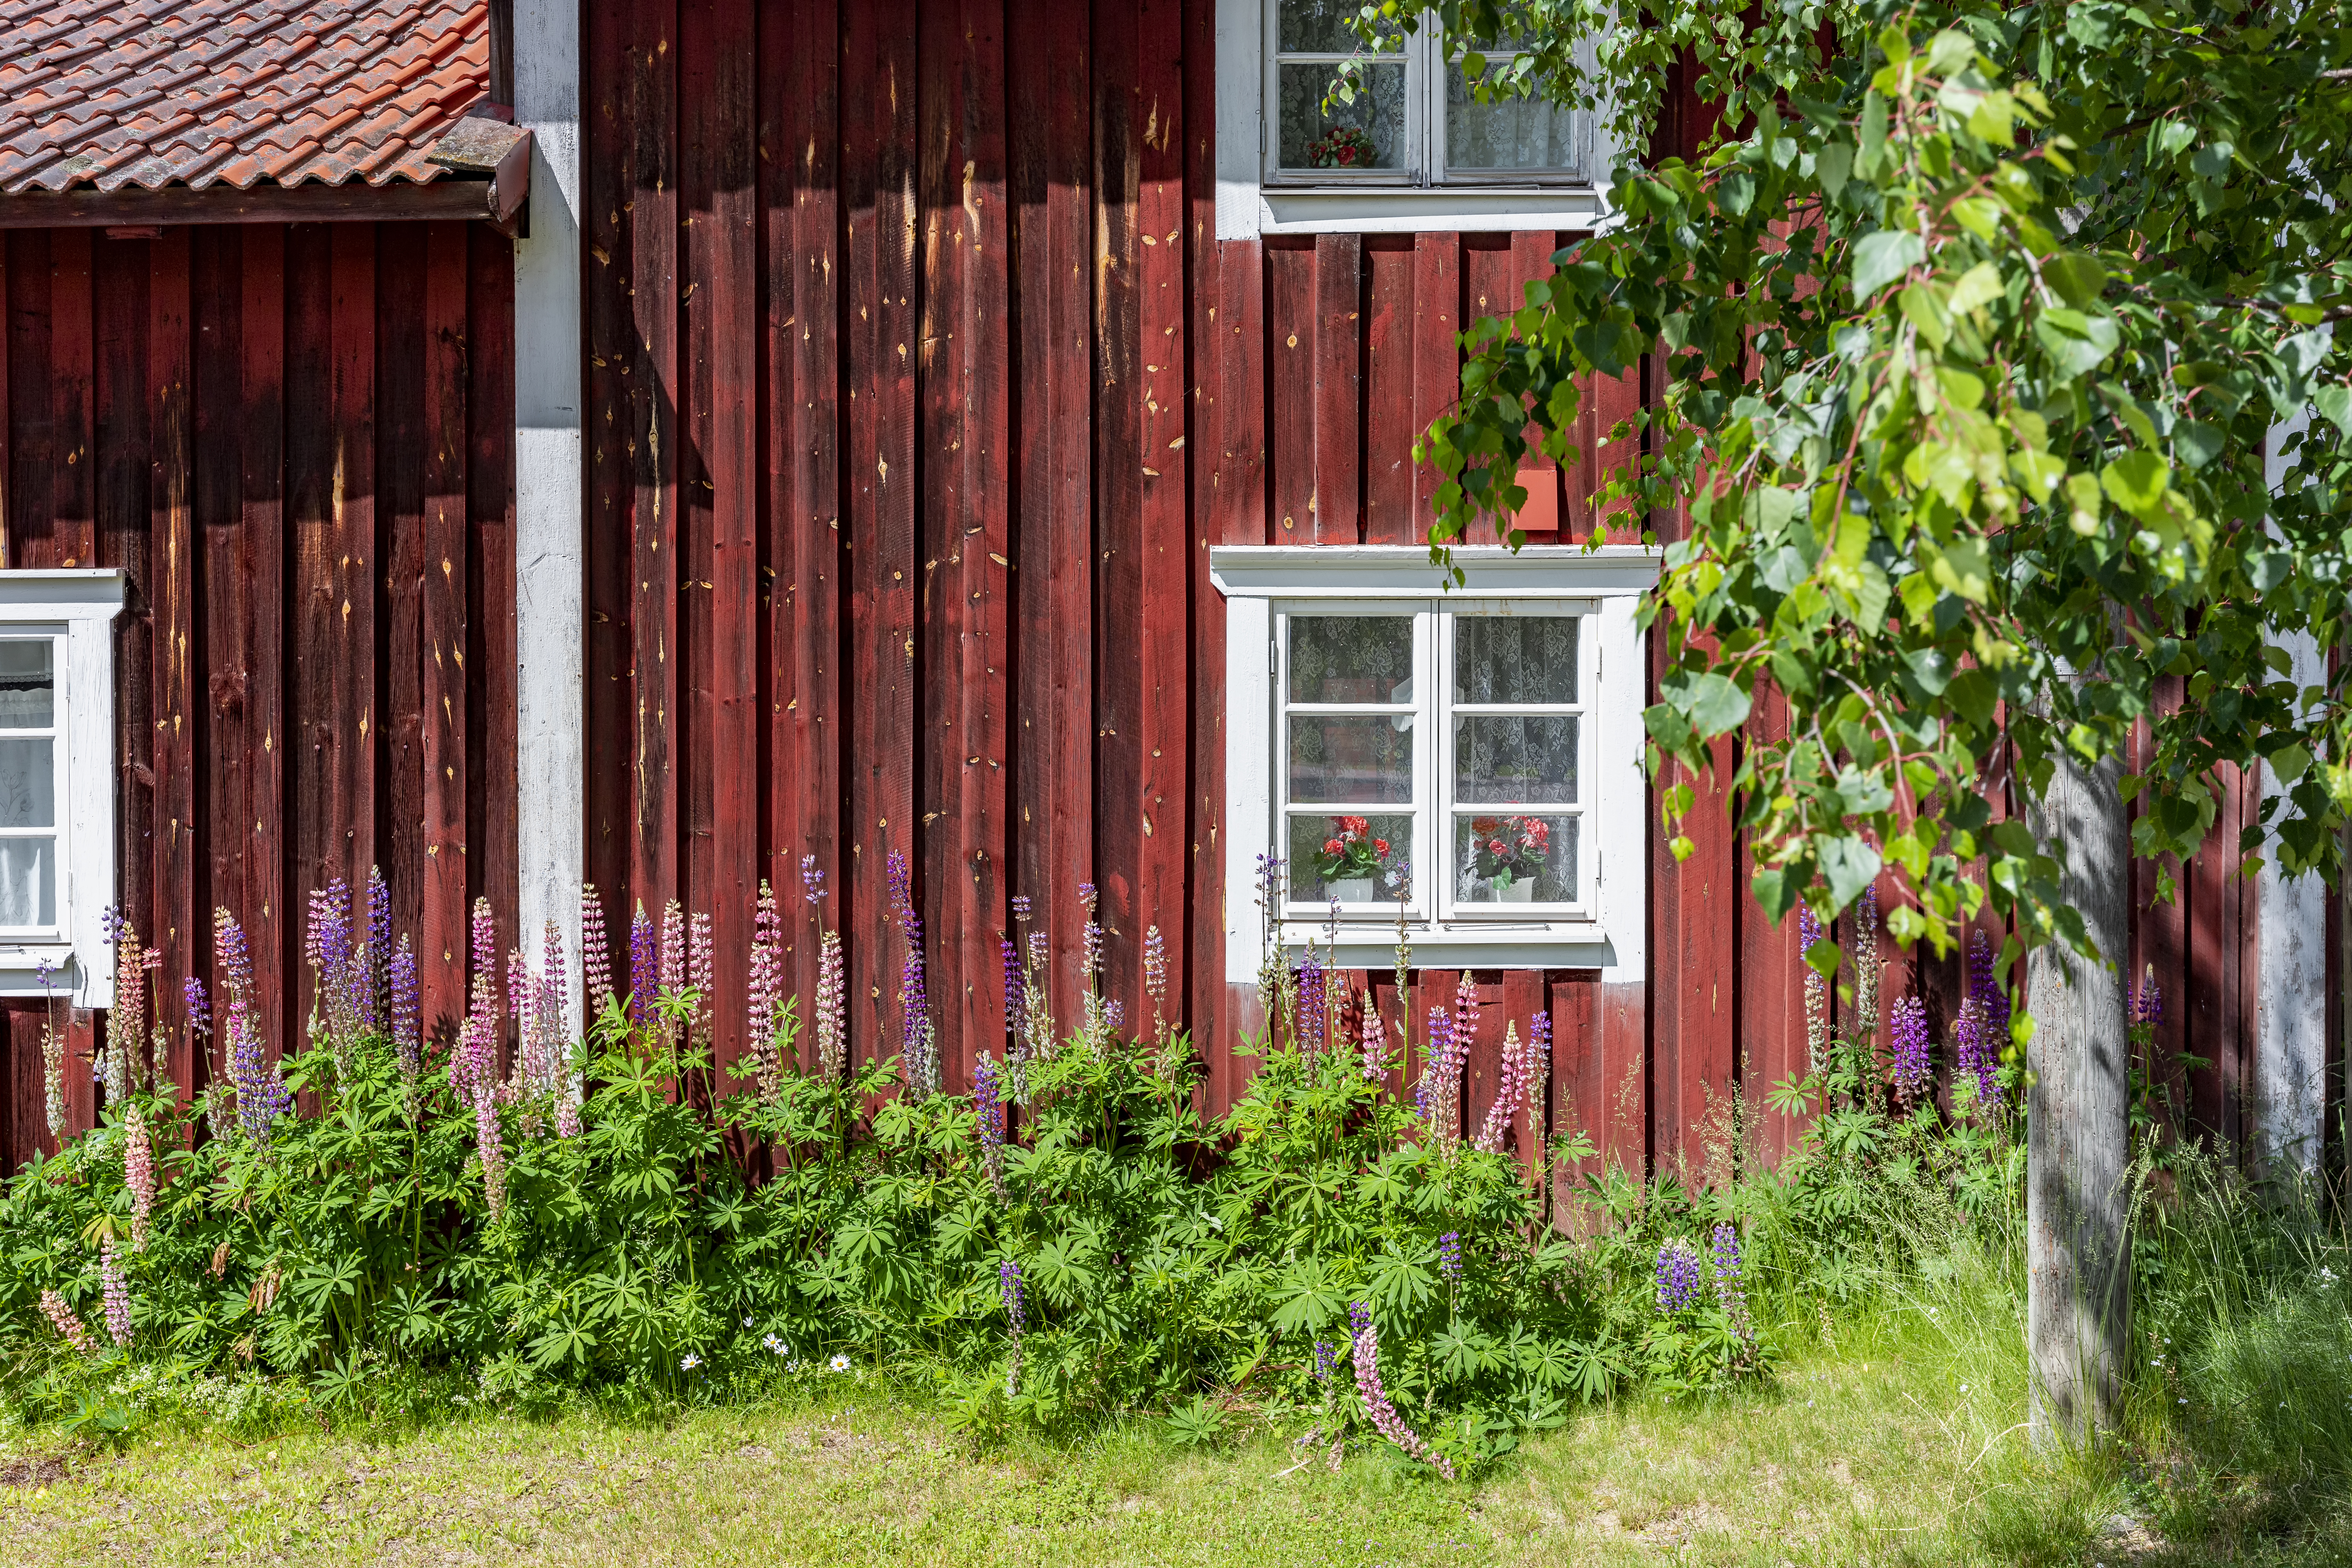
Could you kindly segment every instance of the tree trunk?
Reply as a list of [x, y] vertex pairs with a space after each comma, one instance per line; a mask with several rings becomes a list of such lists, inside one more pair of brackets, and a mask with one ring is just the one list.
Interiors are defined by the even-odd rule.
[[2032, 1371], [2029, 1427], [2035, 1442], [2084, 1441], [2116, 1417], [2127, 1340], [2130, 1297], [2127, 1211], [2129, 1052], [2121, 963], [2127, 953], [2128, 837], [2117, 757], [2089, 766], [2062, 758], [2033, 820], [2037, 839], [2062, 861], [2061, 897], [2079, 911], [2102, 959], [2088, 962], [2057, 941], [2037, 949], [2029, 962], [2028, 1005], [2036, 1026], [2028, 1048], [2028, 1344]]

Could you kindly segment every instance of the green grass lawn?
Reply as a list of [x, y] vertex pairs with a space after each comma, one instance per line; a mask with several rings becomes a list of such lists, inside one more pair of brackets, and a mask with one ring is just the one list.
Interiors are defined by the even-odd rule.
[[100, 1563], [2352, 1563], [2344, 1508], [2301, 1498], [2292, 1510], [2141, 1445], [2092, 1458], [2035, 1459], [2023, 1446], [2024, 1373], [2013, 1300], [2001, 1290], [1947, 1287], [1853, 1320], [1819, 1324], [1765, 1389], [1716, 1401], [1642, 1400], [1584, 1411], [1476, 1481], [1456, 1487], [1406, 1474], [1384, 1449], [1360, 1448], [1336, 1474], [1268, 1430], [1216, 1454], [1178, 1448], [1154, 1423], [1062, 1445], [974, 1446], [917, 1401], [853, 1374], [767, 1407], [689, 1411], [666, 1421], [620, 1420], [586, 1409], [542, 1421], [489, 1415], [408, 1428], [330, 1431], [313, 1418], [247, 1444], [194, 1420], [149, 1427], [121, 1454], [67, 1449], [53, 1429], [0, 1432], [0, 1563], [32, 1565]]

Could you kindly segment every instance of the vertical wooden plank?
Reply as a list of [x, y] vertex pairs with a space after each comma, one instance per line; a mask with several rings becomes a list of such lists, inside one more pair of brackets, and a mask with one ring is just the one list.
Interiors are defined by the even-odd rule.
[[1095, 687], [1095, 875], [1102, 893], [1098, 917], [1106, 932], [1104, 990], [1132, 1014], [1139, 1003], [1141, 935], [1136, 905], [1141, 842], [1140, 754], [1144, 680], [1131, 636], [1142, 621], [1141, 437], [1138, 203], [1143, 127], [1138, 90], [1140, 68], [1136, 0], [1097, 0], [1093, 23], [1097, 431]]
[[[634, 767], [621, 762], [636, 756], [632, 665], [635, 548], [632, 529], [644, 432], [635, 389], [644, 366], [635, 324], [637, 89], [634, 9], [590, 5], [582, 12], [586, 35], [585, 280], [588, 514], [583, 543], [585, 826], [584, 880], [600, 889], [608, 933], [625, 910], [633, 862], [636, 797]], [[462, 864], [455, 884], [463, 892]]]
[[[1507, 315], [1526, 306], [1528, 284], [1550, 276], [1550, 257], [1558, 247], [1559, 236], [1549, 229], [1514, 232], [1511, 239], [1512, 279], [1507, 299], [1496, 301], [1496, 313]], [[1521, 482], [1529, 489], [1529, 522], [1544, 517], [1538, 499], [1540, 491], [1549, 489], [1551, 507], [1549, 517], [1554, 521], [1569, 517], [1564, 479], [1559, 464], [1537, 447], [1541, 432], [1531, 425], [1527, 431], [1531, 448], [1520, 469]], [[1557, 542], [1557, 535], [1538, 531], [1535, 542]]]
[[[1738, 987], [1738, 1038], [1742, 1055], [1738, 1064], [1747, 1120], [1754, 1146], [1769, 1163], [1776, 1163], [1792, 1148], [1801, 1128], [1797, 1120], [1770, 1109], [1772, 1087], [1809, 1071], [1809, 1054], [1805, 1031], [1803, 981], [1796, 916], [1785, 918], [1777, 928], [1769, 923], [1748, 886], [1748, 861], [1742, 840], [1736, 842], [1733, 872], [1740, 883], [1737, 895]], [[1759, 687], [1747, 733], [1761, 741], [1778, 741], [1787, 733], [1788, 703], [1776, 688]]]
[[1185, 153], [1185, 233], [1191, 314], [1181, 362], [1188, 540], [1191, 584], [1190, 667], [1193, 686], [1188, 730], [1185, 828], [1189, 882], [1184, 967], [1171, 973], [1207, 1089], [1213, 1062], [1223, 1054], [1223, 601], [1209, 579], [1209, 556], [1227, 463], [1223, 448], [1224, 384], [1215, 372], [1231, 334], [1223, 320], [1223, 245], [1216, 237], [1214, 102], [1215, 18], [1212, 5], [1186, 5], [1181, 50], [1183, 112], [1177, 130]]
[[158, 830], [152, 866], [154, 939], [163, 954], [152, 1014], [180, 1040], [184, 1019], [183, 978], [194, 972], [200, 907], [197, 893], [206, 816], [198, 804], [199, 746], [203, 718], [194, 693], [197, 561], [194, 529], [192, 425], [192, 242], [189, 229], [174, 226], [152, 244], [147, 383], [151, 400], [150, 551], [153, 583], [155, 816]]
[[[818, 984], [818, 926], [845, 926], [851, 866], [841, 847], [845, 703], [841, 682], [845, 533], [842, 530], [840, 288], [843, 213], [839, 178], [841, 128], [838, 79], [842, 30], [836, 5], [825, 0], [793, 8], [795, 51], [792, 303], [794, 331], [793, 439], [793, 631], [797, 669], [790, 732], [802, 805], [797, 850], [824, 873], [829, 895], [820, 910], [804, 911], [793, 928], [807, 936], [793, 942], [799, 995], [813, 1001]], [[790, 901], [795, 886], [788, 881], [779, 896]]]
[[[0, 569], [13, 564], [9, 546], [9, 522], [13, 491], [12, 434], [17, 401], [12, 395], [10, 346], [16, 331], [16, 313], [11, 304], [11, 247], [15, 231], [0, 235]], [[5, 1110], [0, 1110], [0, 1173], [15, 1169], [10, 1122]], [[5, 1019], [0, 1019], [0, 1054], [8, 1049], [8, 1033]], [[0, 1060], [0, 1086], [7, 1083], [5, 1060]]]
[[467, 225], [467, 488], [469, 584], [467, 625], [469, 639], [467, 785], [469, 896], [490, 900], [502, 951], [519, 940], [518, 760], [510, 738], [518, 702], [515, 615], [515, 537], [513, 453], [515, 350], [513, 244], [486, 225]]
[[[1417, 434], [1458, 403], [1460, 391], [1462, 263], [1461, 236], [1451, 233], [1426, 233], [1414, 236], [1412, 262], [1413, 282], [1411, 341], [1412, 403], [1412, 426]], [[1434, 495], [1442, 478], [1433, 468], [1416, 465], [1412, 472], [1415, 538], [1424, 538], [1435, 519]]]
[[[246, 235], [261, 232], [243, 226], [209, 226], [192, 230], [192, 447], [194, 521], [199, 545], [194, 679], [200, 686], [200, 883], [193, 891], [187, 970], [211, 986], [213, 910], [218, 905], [243, 908], [247, 849], [253, 835], [247, 800], [247, 716], [252, 681], [247, 652], [251, 646], [249, 572], [245, 552], [243, 258]], [[172, 1077], [191, 1095], [201, 1093], [210, 1076], [208, 1061], [184, 1032], [173, 1037]]]
[[8, 475], [7, 567], [18, 570], [47, 558], [53, 509], [52, 473], [63, 458], [54, 447], [58, 425], [51, 409], [51, 230], [17, 230], [0, 232], [0, 246], [8, 256], [5, 301], [11, 468]]
[[155, 730], [156, 584], [150, 559], [152, 405], [151, 401], [151, 254], [155, 242], [102, 237], [92, 242], [90, 258], [93, 415], [89, 458], [93, 478], [94, 555], [86, 564], [120, 567], [126, 573], [124, 611], [115, 623], [114, 779], [103, 782], [117, 800], [116, 886], [90, 890], [104, 903], [119, 903], [150, 943], [161, 936], [155, 858], [164, 840], [157, 829], [159, 769], [166, 763]]
[[374, 804], [379, 849], [375, 863], [385, 878], [394, 930], [414, 936], [421, 931], [430, 844], [425, 829], [425, 798], [423, 595], [425, 566], [425, 495], [428, 466], [433, 462], [426, 317], [428, 225], [386, 224], [381, 235], [376, 404], [376, 515], [382, 600], [375, 637], [375, 685], [383, 728]]
[[1316, 542], [1315, 448], [1317, 335], [1321, 321], [1317, 307], [1316, 253], [1311, 245], [1290, 241], [1267, 244], [1265, 249], [1268, 384], [1266, 416], [1272, 543], [1299, 544]]
[[[793, 720], [798, 696], [794, 502], [797, 482], [793, 427], [797, 323], [793, 308], [795, 268], [793, 218], [800, 151], [797, 22], [787, 14], [758, 25], [754, 50], [755, 238], [760, 337], [755, 423], [762, 445], [757, 547], [759, 584], [755, 694], [761, 773], [759, 876], [777, 889], [782, 907], [803, 910], [797, 901], [802, 794]], [[787, 983], [798, 986], [793, 960], [786, 957]]]
[[285, 1007], [279, 1017], [280, 1037], [289, 1048], [311, 1006], [314, 979], [300, 960], [301, 929], [311, 893], [345, 868], [341, 785], [351, 773], [341, 752], [362, 743], [355, 726], [343, 723], [340, 561], [344, 555], [340, 475], [337, 334], [334, 225], [298, 225], [289, 230], [287, 255], [286, 379], [289, 389], [311, 389], [286, 400], [289, 607], [286, 628], [287, 816], [284, 828], [289, 856], [279, 957], [286, 969]]
[[[287, 912], [292, 895], [286, 807], [289, 791], [289, 752], [304, 740], [288, 722], [287, 640], [288, 536], [299, 513], [289, 455], [284, 391], [289, 355], [289, 318], [298, 310], [315, 317], [315, 229], [299, 247], [306, 281], [299, 303], [289, 273], [289, 230], [265, 225], [243, 231], [240, 324], [243, 338], [242, 520], [247, 596], [245, 803], [247, 816], [242, 897], [220, 899], [244, 923], [254, 966], [257, 1011], [280, 1040], [292, 1018], [286, 957]], [[316, 355], [305, 348], [303, 365], [316, 376]], [[314, 332], [307, 318], [300, 330]]]
[[335, 679], [331, 721], [344, 727], [345, 742], [338, 747], [334, 825], [341, 843], [329, 849], [330, 861], [358, 887], [377, 860], [375, 837], [376, 759], [382, 732], [375, 677], [377, 532], [375, 521], [377, 226], [341, 223], [332, 229], [332, 502]]
[[[1188, 515], [1190, 434], [1187, 404], [1189, 342], [1187, 254], [1184, 247], [1186, 167], [1182, 16], [1179, 0], [1142, 0], [1137, 15], [1139, 83], [1133, 124], [1138, 132], [1140, 182], [1137, 195], [1140, 438], [1139, 640], [1129, 645], [1141, 678], [1137, 740], [1138, 891], [1130, 922], [1130, 939], [1139, 955], [1150, 930], [1158, 929], [1171, 988], [1169, 1007], [1181, 1012], [1182, 979], [1188, 963], [1187, 884], [1191, 858], [1186, 851], [1190, 711], [1188, 642], [1194, 553]], [[1149, 1026], [1153, 1007], [1138, 977], [1129, 1005], [1139, 1033]]]
[[1412, 543], [1418, 532], [1414, 514], [1415, 484], [1412, 447], [1423, 426], [1415, 426], [1415, 236], [1367, 236], [1362, 249], [1367, 313], [1364, 324], [1363, 458], [1364, 542], [1375, 544]]
[[697, 482], [687, 487], [686, 640], [690, 669], [687, 797], [690, 907], [714, 916], [717, 953], [714, 1064], [722, 1069], [740, 1055], [745, 1037], [745, 974], [740, 956], [748, 951], [759, 875], [758, 569], [757, 292], [754, 167], [753, 26], [749, 0], [719, 0], [682, 11], [681, 67], [687, 120], [681, 152], [687, 224], [685, 327], [690, 370], [688, 396]]
[[1010, 928], [1003, 884], [1011, 850], [1005, 816], [1005, 696], [1010, 648], [1005, 616], [1009, 554], [1007, 363], [999, 323], [1008, 308], [1004, 58], [999, 7], [977, 2], [929, 14], [920, 45], [923, 236], [924, 574], [925, 669], [924, 863], [935, 916], [933, 1000], [939, 1014], [944, 1080], [952, 1091], [966, 1087], [978, 1052], [1003, 1050], [1003, 999], [996, 975], [996, 932]]
[[1081, 920], [1075, 884], [1094, 875], [1093, 729], [1092, 355], [1088, 190], [1092, 165], [1088, 21], [1085, 10], [1052, 0], [1009, 0], [1007, 58], [1030, 62], [1008, 76], [1008, 169], [1016, 212], [1017, 405], [1021, 432], [1015, 479], [1018, 724], [1013, 739], [1017, 873], [1013, 891], [1028, 896], [1054, 955], [1051, 1001], [1057, 1019], [1073, 1020], [1078, 994], [1075, 965]]
[[680, 791], [673, 728], [678, 710], [677, 611], [681, 573], [677, 561], [680, 445], [677, 324], [678, 266], [676, 70], [679, 58], [675, 0], [635, 6], [629, 124], [635, 139], [630, 230], [634, 503], [632, 516], [634, 605], [631, 614], [634, 727], [632, 861], [627, 894], [612, 915], [625, 941], [633, 909], [641, 904], [657, 920], [663, 904], [677, 891]]
[[851, 1008], [859, 1049], [877, 1058], [896, 1051], [898, 952], [882, 864], [890, 849], [913, 850], [917, 694], [915, 456], [916, 246], [914, 12], [908, 5], [858, 5], [849, 11], [843, 78], [843, 190], [848, 205], [848, 275], [851, 295], [846, 366], [854, 394], [849, 431], [850, 672], [862, 699], [848, 741], [851, 863], [848, 933]]
[[[1553, 1152], [1551, 1205], [1555, 1227], [1572, 1230], [1581, 1220], [1579, 1201], [1585, 1179], [1601, 1171], [1609, 1141], [1609, 1086], [1604, 1069], [1600, 1027], [1600, 987], [1597, 971], [1562, 971], [1545, 977], [1545, 1000], [1551, 1012], [1553, 1040], [1551, 1073], [1549, 1089], [1549, 1145]], [[1596, 1152], [1592, 1157], [1574, 1162], [1558, 1159], [1557, 1151], [1580, 1134], [1591, 1141]]]
[[2237, 791], [2234, 769], [2223, 769], [2215, 783], [2218, 807], [2214, 825], [2189, 868], [2188, 1031], [2191, 1052], [2203, 1061], [2189, 1075], [2193, 1121], [2207, 1138], [2230, 1139], [2228, 1113], [2235, 1085], [2236, 963], [2236, 889], [2230, 874], [2237, 857]]
[[1316, 333], [1313, 362], [1314, 491], [1308, 506], [1315, 515], [1313, 542], [1347, 544], [1361, 542], [1363, 406], [1361, 383], [1361, 238], [1355, 234], [1326, 234], [1316, 237], [1314, 255]]
[[94, 363], [91, 229], [59, 229], [51, 238], [49, 305], [50, 323], [49, 405], [54, 427], [50, 474], [51, 507], [44, 554], [26, 563], [60, 567], [90, 566], [95, 555]]
[[[468, 234], [464, 225], [435, 224], [425, 234], [423, 289], [424, 463], [417, 572], [415, 678], [419, 708], [421, 881], [415, 947], [418, 968], [420, 1025], [427, 1039], [453, 1034], [466, 1009], [468, 884], [468, 767], [470, 551], [468, 545]], [[616, 771], [592, 766], [592, 776]]]

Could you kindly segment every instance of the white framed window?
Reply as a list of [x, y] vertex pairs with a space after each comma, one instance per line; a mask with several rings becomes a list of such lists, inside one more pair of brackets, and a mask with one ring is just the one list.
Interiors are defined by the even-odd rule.
[[1253, 972], [1262, 927], [1251, 890], [1261, 854], [1286, 862], [1279, 935], [1297, 943], [1337, 922], [1345, 961], [1383, 964], [1402, 921], [1417, 960], [1437, 966], [1640, 967], [1646, 795], [1640, 771], [1646, 673], [1633, 609], [1657, 570], [1657, 556], [1637, 547], [1457, 550], [1466, 584], [1450, 592], [1421, 547], [1243, 547], [1212, 550], [1213, 579], [1227, 597], [1227, 973]]
[[[1360, 7], [1351, 0], [1218, 0], [1218, 233], [1221, 239], [1327, 230], [1503, 229], [1581, 226], [1604, 216], [1611, 150], [1595, 115], [1538, 98], [1479, 103], [1463, 50], [1446, 51], [1433, 12], [1412, 33], [1395, 26], [1368, 47], [1351, 25]], [[1482, 55], [1490, 72], [1507, 69], [1516, 54], [1498, 39]]]
[[[1537, 97], [1483, 104], [1476, 101], [1465, 50], [1447, 51], [1433, 18], [1411, 34], [1397, 26], [1367, 48], [1351, 24], [1360, 7], [1345, 0], [1264, 0], [1265, 43], [1263, 174], [1268, 184], [1433, 186], [1450, 184], [1588, 185], [1591, 183], [1592, 117]], [[1507, 68], [1516, 55], [1497, 39], [1486, 58], [1490, 70]]]
[[46, 965], [52, 993], [82, 1007], [105, 1008], [112, 1005], [113, 968], [102, 919], [115, 894], [115, 801], [113, 626], [123, 601], [123, 574], [113, 569], [0, 571], [0, 994], [38, 995]]

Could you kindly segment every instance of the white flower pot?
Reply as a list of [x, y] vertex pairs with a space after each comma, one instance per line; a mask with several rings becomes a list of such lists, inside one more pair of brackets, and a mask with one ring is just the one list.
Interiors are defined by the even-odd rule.
[[1371, 900], [1372, 879], [1368, 876], [1330, 880], [1324, 884], [1327, 894], [1343, 903], [1366, 903]]
[[1526, 903], [1532, 901], [1534, 889], [1533, 878], [1517, 878], [1507, 883], [1498, 879], [1492, 884], [1498, 901]]

